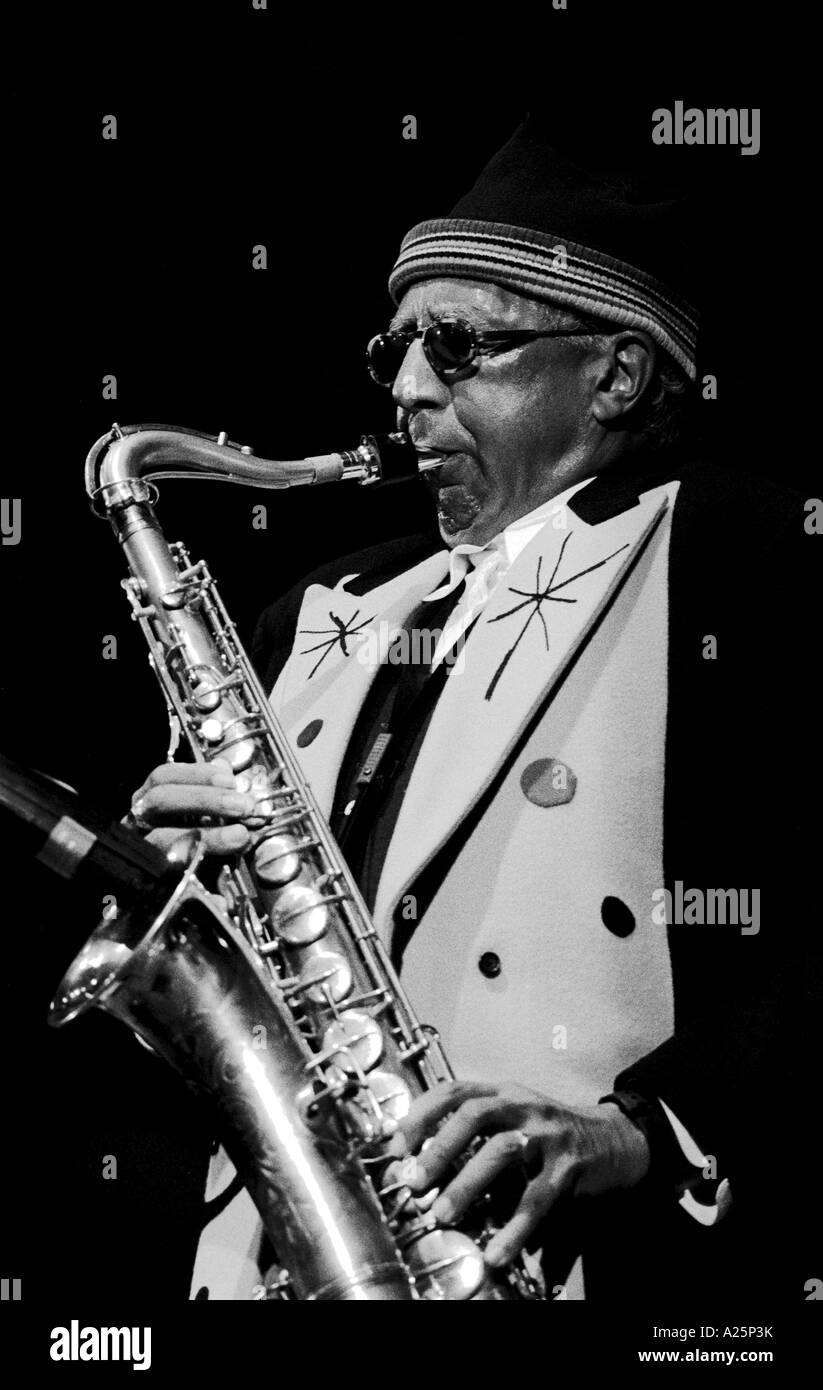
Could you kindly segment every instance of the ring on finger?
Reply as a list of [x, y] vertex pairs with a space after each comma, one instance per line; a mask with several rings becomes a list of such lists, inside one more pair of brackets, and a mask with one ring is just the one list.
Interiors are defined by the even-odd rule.
[[144, 797], [139, 795], [133, 798], [130, 809], [125, 818], [129, 826], [144, 835], [153, 829], [152, 823], [144, 815], [146, 803]]
[[534, 1142], [534, 1137], [528, 1135], [522, 1130], [514, 1131], [519, 1143], [519, 1152], [516, 1156], [516, 1162], [522, 1165], [527, 1178], [535, 1177], [541, 1166], [541, 1159], [539, 1145]]
[[516, 1161], [524, 1165], [528, 1169], [533, 1159], [533, 1147], [531, 1137], [521, 1130], [515, 1130], [514, 1134], [518, 1141], [519, 1145], [519, 1152], [516, 1157]]

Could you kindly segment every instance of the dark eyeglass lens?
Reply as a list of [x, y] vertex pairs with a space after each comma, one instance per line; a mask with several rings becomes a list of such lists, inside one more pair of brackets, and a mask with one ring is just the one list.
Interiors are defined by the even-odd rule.
[[452, 322], [444, 322], [431, 325], [427, 332], [427, 344], [438, 365], [445, 370], [456, 370], [466, 365], [471, 359], [475, 343], [474, 333], [469, 325]]
[[369, 345], [368, 354], [370, 369], [376, 380], [383, 384], [389, 385], [394, 382], [408, 347], [408, 339], [403, 335], [386, 333], [377, 336]]

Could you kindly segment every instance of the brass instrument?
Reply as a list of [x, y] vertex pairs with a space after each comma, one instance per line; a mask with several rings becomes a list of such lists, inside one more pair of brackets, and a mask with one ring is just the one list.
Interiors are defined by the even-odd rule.
[[69, 970], [51, 1007], [51, 1021], [58, 1026], [95, 1004], [122, 1020], [217, 1105], [224, 1145], [260, 1213], [279, 1263], [265, 1278], [266, 1297], [302, 1300], [495, 1300], [540, 1296], [521, 1261], [502, 1271], [490, 1271], [481, 1250], [495, 1229], [488, 1198], [471, 1211], [462, 1229], [441, 1227], [428, 1214], [434, 1194], [416, 1199], [388, 1163], [386, 1145], [413, 1098], [452, 1075], [435, 1032], [416, 1019], [348, 869], [242, 647], [205, 563], [192, 561], [183, 544], [166, 542], [153, 511], [154, 478], [193, 477], [275, 488], [347, 478], [369, 484], [389, 472], [417, 472], [417, 460], [406, 436], [364, 437], [357, 450], [286, 463], [255, 459], [248, 449], [216, 437], [151, 426], [115, 428], [88, 454], [86, 484], [95, 509], [111, 521], [131, 573], [123, 583], [169, 707], [198, 761], [228, 760], [242, 790], [253, 796], [252, 847], [237, 863], [221, 867], [217, 894], [208, 892], [196, 874], [202, 855], [196, 833], [183, 835], [170, 857], [177, 875], [175, 889], [159, 908], [155, 901], [103, 921]]

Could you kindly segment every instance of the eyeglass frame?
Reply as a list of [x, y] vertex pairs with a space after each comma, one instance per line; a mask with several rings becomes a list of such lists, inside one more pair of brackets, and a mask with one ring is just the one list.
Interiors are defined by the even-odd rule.
[[[371, 350], [374, 343], [380, 338], [390, 337], [407, 341], [406, 352], [413, 341], [421, 338], [423, 350], [430, 367], [441, 380], [447, 381], [456, 377], [467, 370], [478, 357], [507, 351], [540, 338], [592, 336], [592, 328], [539, 330], [525, 329], [478, 331], [469, 321], [456, 316], [444, 316], [423, 328], [415, 330], [407, 329], [388, 330], [373, 336], [366, 349], [368, 371], [375, 383], [388, 389], [392, 387], [396, 376], [390, 381], [380, 381], [372, 368]], [[471, 356], [463, 363], [454, 367], [438, 367], [432, 360], [426, 341], [427, 334], [446, 323], [458, 324], [469, 332], [472, 338]]]

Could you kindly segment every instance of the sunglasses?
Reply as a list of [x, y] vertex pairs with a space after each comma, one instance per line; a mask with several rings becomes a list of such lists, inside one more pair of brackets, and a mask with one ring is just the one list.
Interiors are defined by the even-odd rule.
[[420, 337], [425, 356], [433, 371], [442, 379], [447, 380], [466, 370], [479, 356], [509, 351], [516, 347], [540, 338], [589, 336], [592, 329], [559, 330], [518, 330], [479, 332], [469, 323], [457, 317], [444, 317], [421, 330], [401, 329], [378, 334], [369, 343], [367, 349], [368, 369], [374, 381], [387, 388], [393, 385], [411, 342]]

